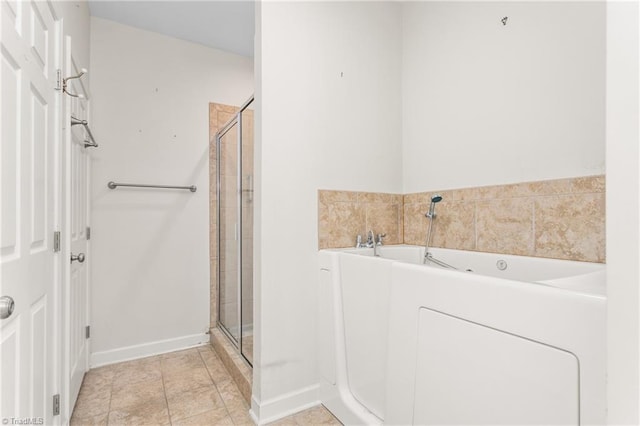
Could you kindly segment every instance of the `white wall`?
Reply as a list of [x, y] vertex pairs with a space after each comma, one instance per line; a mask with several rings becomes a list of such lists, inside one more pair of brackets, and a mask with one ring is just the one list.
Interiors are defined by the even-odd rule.
[[640, 8], [637, 2], [610, 2], [607, 6], [607, 143], [607, 274], [608, 318], [607, 330], [608, 340], [607, 356], [608, 368], [608, 424], [615, 425], [640, 423], [640, 290], [640, 152], [639, 148], [640, 136]]
[[[91, 54], [92, 128], [100, 147], [93, 152], [92, 177], [92, 364], [98, 364], [196, 343], [208, 339], [204, 334], [209, 327], [209, 187], [209, 102], [240, 105], [253, 92], [253, 65], [251, 59], [92, 17], [91, 24]], [[198, 191], [107, 189], [110, 180], [124, 182], [178, 185], [197, 185]], [[137, 348], [125, 349], [133, 345], [144, 345]]]
[[314, 312], [316, 308], [317, 262], [317, 189], [401, 192], [400, 5], [394, 2], [369, 3], [311, 2], [262, 2], [256, 18], [260, 36], [256, 41], [256, 74], [261, 86], [257, 88], [256, 172], [257, 176], [255, 266], [257, 342], [255, 347], [253, 411], [263, 421], [316, 401], [315, 340]]
[[[88, 68], [90, 59], [89, 56], [90, 49], [89, 45], [90, 35], [90, 26], [89, 7], [86, 0], [79, 0], [77, 1], [53, 1], [56, 7], [59, 11], [62, 18], [63, 31], [64, 35], [71, 37], [71, 48], [74, 58], [78, 62], [78, 66]], [[83, 82], [89, 82], [90, 75], [83, 76]]]
[[[605, 2], [403, 2], [403, 190], [408, 193], [429, 190], [500, 184], [589, 175], [604, 173], [605, 57]], [[500, 20], [508, 16], [506, 27]]]

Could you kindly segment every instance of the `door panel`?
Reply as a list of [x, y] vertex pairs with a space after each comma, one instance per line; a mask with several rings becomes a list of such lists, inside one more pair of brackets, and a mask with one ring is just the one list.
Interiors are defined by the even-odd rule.
[[1, 246], [0, 254], [4, 263], [20, 256], [19, 244], [21, 229], [19, 225], [20, 218], [19, 189], [19, 172], [20, 148], [19, 139], [21, 116], [20, 106], [21, 78], [21, 70], [15, 59], [4, 47], [1, 52], [2, 58], [2, 65], [0, 83], [2, 94], [1, 98], [2, 116], [1, 134], [2, 138], [0, 157], [2, 186], [1, 222], [0, 234]]
[[0, 383], [0, 411], [3, 417], [41, 417], [46, 425], [53, 423], [52, 400], [55, 387], [54, 295], [56, 284], [55, 266], [56, 256], [53, 251], [53, 234], [55, 227], [55, 198], [57, 189], [55, 177], [58, 169], [55, 161], [59, 127], [56, 122], [56, 106], [59, 96], [56, 90], [56, 57], [59, 24], [54, 20], [49, 3], [44, 2], [2, 2], [2, 28], [0, 42], [2, 61], [0, 84], [2, 92], [2, 111], [0, 163], [2, 167], [0, 178], [1, 204], [0, 295], [13, 297], [15, 309], [11, 316], [0, 321], [0, 361], [2, 372]]
[[224, 134], [219, 136], [219, 175], [220, 195], [218, 199], [219, 207], [219, 288], [220, 295], [219, 302], [219, 320], [223, 327], [233, 338], [236, 342], [240, 342], [239, 299], [239, 259], [240, 239], [238, 197], [238, 126], [236, 121]]
[[[89, 366], [89, 345], [86, 336], [86, 327], [89, 323], [88, 312], [88, 264], [90, 260], [87, 241], [88, 209], [88, 191], [89, 159], [90, 151], [84, 147], [84, 142], [87, 138], [86, 131], [82, 125], [71, 126], [71, 117], [90, 121], [88, 111], [89, 95], [80, 78], [69, 81], [69, 92], [83, 94], [85, 99], [66, 96], [63, 102], [65, 127], [64, 135], [67, 154], [65, 158], [66, 163], [65, 210], [69, 219], [65, 239], [69, 247], [69, 256], [83, 253], [86, 259], [83, 263], [75, 261], [70, 263], [66, 272], [67, 277], [64, 291], [65, 309], [65, 343], [68, 349], [65, 359], [69, 392], [65, 402], [72, 409], [77, 398], [83, 378]], [[66, 75], [77, 75], [80, 69], [73, 57], [71, 38], [67, 36], [65, 41]]]

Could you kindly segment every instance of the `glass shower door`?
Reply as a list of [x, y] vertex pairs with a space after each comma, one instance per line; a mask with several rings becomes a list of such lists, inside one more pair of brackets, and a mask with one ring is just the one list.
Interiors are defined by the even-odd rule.
[[227, 334], [243, 356], [251, 365], [253, 361], [253, 151], [254, 127], [253, 110], [249, 109], [252, 99], [242, 107], [238, 113], [216, 136], [217, 148], [217, 164], [218, 246], [219, 250], [218, 265], [218, 322], [221, 329]]
[[241, 291], [241, 312], [242, 336], [240, 346], [241, 354], [253, 365], [253, 227], [254, 223], [253, 216], [253, 177], [254, 115], [253, 110], [249, 109], [250, 102], [240, 113], [242, 160], [240, 166], [241, 184], [242, 242]]
[[219, 310], [219, 322], [222, 327], [232, 339], [237, 346], [240, 341], [240, 308], [239, 304], [240, 296], [240, 281], [241, 247], [240, 234], [241, 212], [239, 208], [239, 190], [238, 167], [239, 160], [238, 151], [238, 124], [235, 120], [218, 137], [217, 147], [218, 151], [218, 218], [219, 278], [218, 282], [219, 290], [218, 306]]

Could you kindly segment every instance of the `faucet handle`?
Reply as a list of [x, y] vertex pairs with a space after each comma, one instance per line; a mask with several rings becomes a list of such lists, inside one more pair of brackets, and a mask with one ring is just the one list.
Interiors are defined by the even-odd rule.
[[358, 233], [356, 240], [356, 248], [361, 248], [362, 246], [362, 236], [359, 234]]
[[375, 235], [373, 231], [374, 230], [370, 230], [367, 235], [367, 242], [374, 242], [375, 240]]
[[386, 232], [385, 234], [378, 234], [377, 237], [377, 241], [376, 241], [378, 245], [382, 245], [383, 244], [383, 240], [386, 236]]

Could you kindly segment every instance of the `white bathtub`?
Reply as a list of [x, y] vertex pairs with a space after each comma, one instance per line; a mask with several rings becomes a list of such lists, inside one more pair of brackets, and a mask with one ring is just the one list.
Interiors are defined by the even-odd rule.
[[319, 345], [320, 396], [323, 403], [346, 424], [603, 424], [605, 420], [605, 267], [598, 264], [439, 249], [430, 250], [435, 257], [462, 270], [458, 271], [422, 265], [423, 248], [415, 246], [382, 246], [376, 258], [371, 249], [320, 250]]

